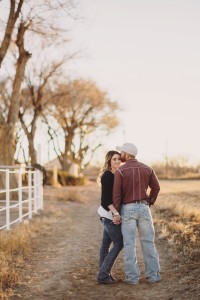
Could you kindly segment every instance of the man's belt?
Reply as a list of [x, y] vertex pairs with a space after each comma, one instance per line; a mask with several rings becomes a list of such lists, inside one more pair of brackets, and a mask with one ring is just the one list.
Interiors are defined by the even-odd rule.
[[142, 204], [149, 205], [148, 201], [146, 200], [136, 200], [131, 202], [125, 203], [124, 202], [125, 206], [127, 204]]

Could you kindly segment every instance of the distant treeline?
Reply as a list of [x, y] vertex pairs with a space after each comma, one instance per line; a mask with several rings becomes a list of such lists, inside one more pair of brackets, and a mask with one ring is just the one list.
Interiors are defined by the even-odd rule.
[[159, 179], [200, 179], [200, 165], [194, 166], [190, 166], [187, 164], [180, 163], [180, 161], [176, 160], [170, 160], [169, 162], [165, 163], [156, 163], [152, 164], [152, 166], [156, 173]]

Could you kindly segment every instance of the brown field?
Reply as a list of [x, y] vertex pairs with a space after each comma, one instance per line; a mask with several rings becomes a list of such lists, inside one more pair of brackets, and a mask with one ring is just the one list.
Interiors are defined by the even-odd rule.
[[[107, 299], [168, 300], [188, 299], [193, 300], [200, 299], [200, 256], [199, 252], [200, 246], [200, 181], [195, 180], [185, 181], [161, 181], [161, 191], [155, 206], [151, 208], [156, 230], [156, 244], [160, 259], [162, 280], [158, 285], [150, 286], [145, 282], [143, 261], [139, 244], [137, 245], [138, 261], [142, 272], [141, 284], [133, 288], [122, 283], [112, 286], [99, 286], [96, 282], [96, 275], [98, 271], [98, 253], [102, 229], [96, 213], [99, 202], [100, 192], [99, 187], [94, 183], [89, 183], [85, 186], [73, 187], [68, 187], [57, 189], [45, 186], [44, 194], [45, 198], [44, 205], [44, 212], [36, 217], [30, 224], [23, 225], [10, 232], [0, 232], [0, 265], [1, 269], [0, 278], [0, 299], [24, 300], [28, 299], [35, 300], [102, 299], [106, 297]], [[114, 275], [119, 278], [123, 278], [123, 250], [114, 266]]]
[[161, 193], [167, 193], [186, 192], [196, 192], [194, 191], [200, 192], [200, 180], [162, 180], [160, 181], [161, 187]]

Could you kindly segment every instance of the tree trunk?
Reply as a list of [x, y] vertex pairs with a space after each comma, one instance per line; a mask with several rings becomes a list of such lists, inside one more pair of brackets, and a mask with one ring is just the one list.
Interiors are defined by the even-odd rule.
[[1, 144], [0, 149], [0, 165], [14, 165], [14, 161], [15, 145], [15, 139], [13, 138], [14, 134], [15, 126], [13, 125], [3, 124], [5, 125], [0, 125], [0, 138]]
[[[7, 124], [2, 125], [1, 123], [0, 125], [0, 139], [1, 143], [0, 152], [0, 166], [13, 166], [14, 164], [15, 143], [15, 140], [13, 139], [15, 127], [14, 125], [11, 126]], [[10, 188], [16, 188], [17, 186], [17, 180], [15, 175], [11, 173], [10, 178]], [[5, 187], [5, 172], [0, 172], [0, 189], [4, 189]], [[11, 192], [10, 195], [10, 199], [12, 200], [16, 200], [18, 196], [17, 192]], [[5, 200], [5, 194], [1, 194], [1, 199]]]
[[21, 125], [25, 133], [28, 140], [29, 154], [29, 156], [31, 160], [31, 165], [35, 165], [33, 164], [37, 163], [37, 155], [34, 146], [34, 139], [36, 128], [36, 121], [37, 119], [36, 114], [35, 114], [33, 119], [30, 125], [31, 125], [31, 130], [29, 133], [28, 126], [27, 127], [23, 118], [23, 113], [22, 115], [19, 111], [19, 119], [21, 123]]
[[65, 148], [64, 152], [62, 156], [62, 170], [68, 172], [70, 168], [70, 167], [72, 164], [72, 157], [71, 148], [73, 137], [73, 131], [72, 133], [68, 127], [68, 134], [69, 135], [65, 136]]
[[61, 167], [62, 165], [62, 170], [68, 172], [72, 163], [70, 162], [66, 153], [65, 152], [62, 156]]
[[[15, 24], [19, 16], [24, 0], [20, 0], [17, 4], [15, 0], [10, 0], [10, 13], [8, 18], [7, 25], [5, 31], [5, 32], [0, 49], [0, 68], [4, 57], [5, 57], [8, 50], [12, 35], [14, 27]], [[15, 5], [17, 5], [16, 10], [15, 12]]]
[[[4, 165], [8, 165], [12, 166], [14, 165], [15, 143], [15, 125], [18, 119], [19, 107], [19, 99], [21, 84], [24, 77], [25, 67], [28, 60], [31, 56], [29, 52], [24, 49], [24, 35], [27, 29], [22, 22], [18, 30], [17, 43], [16, 41], [19, 51], [19, 56], [17, 61], [17, 65], [15, 77], [13, 85], [13, 89], [11, 97], [11, 101], [8, 114], [7, 122], [1, 123], [0, 126], [1, 148], [0, 155], [0, 164], [4, 166]], [[10, 177], [10, 187], [14, 189], [17, 185], [17, 180], [15, 176]], [[12, 192], [10, 196], [12, 200], [13, 199], [17, 199], [17, 195], [16, 192]], [[0, 185], [4, 187], [5, 185], [5, 181], [1, 179]]]
[[15, 79], [14, 81], [12, 94], [11, 98], [11, 102], [9, 110], [8, 119], [8, 123], [12, 124], [16, 123], [18, 119], [19, 105], [19, 101], [21, 84], [24, 78], [25, 68], [29, 58], [32, 57], [30, 53], [24, 49], [24, 35], [27, 28], [25, 27], [23, 23], [21, 23], [20, 26], [18, 34], [17, 43], [19, 50], [19, 57], [17, 61], [17, 65]]
[[24, 76], [25, 68], [26, 65], [28, 60], [31, 56], [29, 52], [25, 51], [24, 46], [24, 36], [26, 29], [26, 28], [23, 23], [20, 26], [18, 34], [17, 43], [19, 50], [19, 56], [17, 61], [17, 65], [14, 83], [13, 84], [13, 89], [11, 97], [11, 101], [9, 109], [7, 122], [6, 129], [6, 142], [2, 144], [3, 150], [2, 150], [4, 154], [2, 156], [3, 159], [2, 164], [7, 165], [14, 165], [15, 142], [15, 125], [18, 119], [19, 107], [19, 99], [21, 84], [23, 80]]
[[36, 152], [34, 147], [34, 143], [32, 138], [28, 137], [29, 147], [29, 156], [31, 160], [31, 165], [33, 165], [37, 163]]

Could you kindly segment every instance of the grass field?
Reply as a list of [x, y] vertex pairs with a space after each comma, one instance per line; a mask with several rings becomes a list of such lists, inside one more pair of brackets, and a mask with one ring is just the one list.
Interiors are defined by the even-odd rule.
[[186, 192], [200, 192], [200, 180], [160, 180], [161, 189], [161, 193], [169, 193]]
[[[172, 253], [172, 259], [178, 268], [177, 270], [183, 275], [183, 289], [187, 288], [191, 290], [195, 298], [191, 299], [200, 299], [200, 290], [199, 286], [200, 278], [200, 194], [200, 180], [160, 180], [161, 187], [161, 191], [154, 207], [153, 206], [154, 221], [158, 232], [159, 238], [167, 240]], [[37, 221], [34, 221], [31, 226], [21, 225], [9, 232], [1, 231], [0, 236], [0, 299], [9, 299], [9, 296], [12, 295], [12, 288], [16, 282], [20, 280], [19, 268], [24, 262], [27, 256], [31, 255], [32, 247], [31, 238], [45, 231], [50, 221], [45, 221], [37, 217]], [[76, 201], [76, 195], [69, 190], [71, 197]], [[78, 186], [74, 188], [78, 191]], [[190, 272], [190, 276], [186, 275]]]
[[155, 210], [155, 216], [154, 220], [159, 233], [159, 237], [168, 241], [170, 252], [171, 250], [172, 262], [174, 260], [175, 272], [178, 273], [181, 279], [179, 283], [181, 291], [185, 291], [185, 299], [191, 299], [200, 299], [200, 288], [199, 284], [200, 280], [200, 251], [199, 253], [200, 245], [200, 180], [178, 180], [168, 181], [164, 180], [160, 182], [161, 186], [161, 191], [156, 203]]

